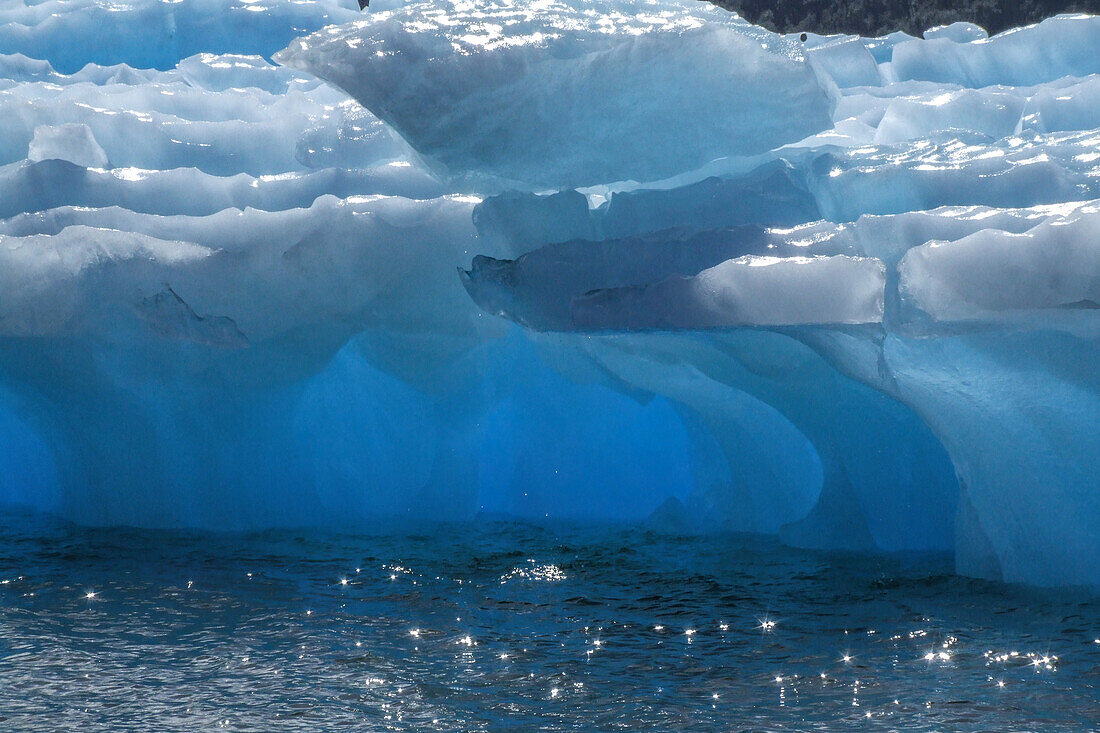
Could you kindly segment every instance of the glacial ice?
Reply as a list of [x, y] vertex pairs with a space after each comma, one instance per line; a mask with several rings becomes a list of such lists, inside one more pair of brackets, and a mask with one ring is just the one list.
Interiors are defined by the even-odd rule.
[[880, 260], [842, 255], [815, 257], [779, 257], [751, 255], [728, 260], [688, 278], [674, 278], [656, 283], [601, 290], [586, 293], [572, 301], [574, 319], [579, 327], [604, 330], [691, 329], [773, 326], [859, 324], [874, 323], [882, 320], [885, 272]]
[[27, 160], [33, 162], [45, 160], [63, 160], [84, 168], [95, 167], [105, 167], [109, 164], [106, 154], [96, 141], [87, 125], [77, 123], [50, 126], [42, 125], [35, 127], [33, 137], [28, 147]]
[[939, 26], [928, 29], [922, 35], [925, 40], [933, 40], [939, 38], [944, 38], [959, 43], [981, 40], [988, 37], [988, 33], [981, 27], [972, 23], [958, 21], [945, 26]]
[[360, 16], [357, 5], [349, 0], [316, 0], [308, 4], [283, 0], [230, 1], [224, 0], [178, 0], [174, 3], [149, 0], [130, 3], [116, 3], [103, 0], [44, 0], [40, 2], [6, 2], [0, 9], [0, 54], [18, 54], [47, 62], [63, 73], [75, 73], [89, 63], [106, 66], [126, 66], [140, 76], [143, 69], [173, 69], [181, 59], [200, 53], [260, 55], [268, 56], [302, 33], [314, 31], [330, 24], [352, 22]]
[[631, 179], [650, 182], [723, 156], [762, 152], [828, 127], [829, 99], [797, 45], [708, 4], [685, 0], [594, 0], [584, 3], [549, 1], [534, 4], [441, 0], [428, 4], [412, 4], [370, 20], [328, 28], [293, 43], [274, 57], [280, 62], [309, 72], [342, 88], [398, 131], [422, 156], [444, 174], [476, 174], [505, 185], [561, 188]]
[[1100, 193], [1100, 18], [1072, 14], [992, 37], [967, 24], [881, 38], [777, 36], [707, 4], [679, 0], [376, 2], [361, 14], [355, 2], [50, 0], [0, 7], [0, 496], [85, 523], [244, 528], [470, 518], [481, 514], [540, 519], [643, 521], [662, 531], [731, 530], [774, 534], [793, 546], [866, 550], [950, 550], [967, 575], [1047, 585], [1100, 583]]
[[[1100, 204], [1093, 202], [1081, 207], [1068, 216], [1053, 214], [1033, 228], [1021, 233], [984, 229], [951, 242], [932, 241], [909, 250], [899, 265], [899, 288], [905, 300], [937, 321], [1001, 320], [1045, 309], [1064, 309], [1071, 310], [1100, 308], [1100, 249], [1095, 244], [1100, 238]], [[1047, 321], [1053, 326], [1058, 317], [1047, 317]]]
[[1100, 44], [1100, 17], [1066, 15], [1051, 18], [1033, 26], [1010, 30], [991, 38], [962, 43], [947, 37], [936, 37], [922, 41], [913, 40], [900, 43], [893, 50], [890, 68], [898, 80], [923, 80], [972, 88], [979, 88], [1000, 85], [1035, 85], [1069, 76], [1082, 77], [1100, 72], [1100, 59], [1094, 51]]

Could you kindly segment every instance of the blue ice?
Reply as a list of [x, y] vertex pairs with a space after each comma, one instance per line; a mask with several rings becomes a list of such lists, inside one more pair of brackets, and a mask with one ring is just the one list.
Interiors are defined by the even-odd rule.
[[377, 2], [361, 14], [355, 2], [51, 0], [0, 7], [0, 447], [0, 497], [87, 524], [242, 528], [475, 518], [479, 515], [645, 523], [668, 532], [767, 532], [794, 546], [882, 551], [949, 550], [965, 575], [1044, 585], [1100, 584], [1100, 52], [1100, 17], [1067, 14], [992, 37], [966, 24], [880, 38], [778, 36], [708, 4], [681, 0], [602, 0]]

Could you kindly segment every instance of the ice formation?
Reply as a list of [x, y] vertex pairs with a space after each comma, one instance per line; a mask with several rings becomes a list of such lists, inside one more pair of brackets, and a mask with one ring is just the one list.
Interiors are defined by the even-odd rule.
[[707, 3], [652, 0], [524, 3], [441, 0], [343, 26], [332, 27], [295, 42], [275, 57], [279, 62], [310, 72], [344, 89], [392, 127], [443, 174], [476, 174], [521, 186], [559, 188], [629, 179], [647, 181], [670, 176], [722, 156], [763, 152], [828, 127], [829, 99], [796, 44], [755, 27]]
[[881, 38], [776, 36], [709, 5], [685, 0], [377, 1], [361, 14], [353, 2], [53, 0], [0, 7], [0, 451], [0, 497], [88, 523], [239, 528], [492, 516], [642, 521], [656, 530], [769, 532], [798, 547], [954, 551], [960, 573], [1027, 583], [1100, 585], [1100, 132], [1100, 17], [1062, 16], [993, 37], [967, 23]]

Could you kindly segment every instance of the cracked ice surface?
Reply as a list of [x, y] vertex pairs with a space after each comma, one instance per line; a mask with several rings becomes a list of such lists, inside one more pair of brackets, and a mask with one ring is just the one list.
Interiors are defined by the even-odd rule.
[[953, 551], [964, 574], [1043, 584], [1100, 584], [1099, 416], [1100, 412], [1100, 18], [1067, 15], [987, 39], [979, 28], [956, 25], [916, 38], [779, 37], [700, 2], [590, 0], [390, 2], [361, 15], [351, 3], [53, 0], [2, 7], [0, 15], [0, 456], [0, 497], [91, 523], [233, 528], [471, 517], [480, 512], [532, 518], [647, 520], [656, 529], [765, 531], [801, 547]]

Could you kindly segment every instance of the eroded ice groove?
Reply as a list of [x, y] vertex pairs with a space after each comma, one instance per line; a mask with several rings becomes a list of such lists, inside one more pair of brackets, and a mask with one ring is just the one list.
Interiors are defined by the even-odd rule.
[[[254, 208], [277, 212], [292, 208], [307, 208], [320, 197], [330, 195], [343, 198], [373, 195], [391, 195], [421, 199], [437, 198], [448, 191], [423, 170], [402, 161], [393, 161], [352, 169], [334, 167], [253, 177], [244, 173], [228, 176], [214, 176], [193, 168], [155, 170], [131, 168], [89, 169], [59, 158], [36, 162], [16, 163], [0, 168], [0, 216], [17, 217], [26, 213], [72, 206], [83, 207], [121, 207], [134, 212], [167, 215], [179, 214], [197, 216], [212, 214], [228, 209]], [[187, 197], [179, 197], [179, 191], [188, 191]]]
[[787, 148], [770, 155], [721, 166], [727, 171], [706, 170], [659, 187], [634, 187], [610, 192], [570, 191], [546, 194], [513, 191], [486, 198], [474, 213], [480, 233], [519, 255], [546, 244], [573, 240], [619, 239], [670, 229], [715, 229], [743, 225], [790, 227], [824, 219], [830, 222], [854, 222], [862, 216], [896, 214], [959, 206], [1012, 208], [1090, 200], [1100, 196], [1100, 132], [1091, 130], [1014, 136], [988, 143], [948, 136], [938, 140], [922, 139], [903, 144]]
[[396, 129], [421, 154], [452, 175], [472, 174], [522, 186], [556, 188], [631, 179], [645, 181], [667, 177], [722, 156], [762, 152], [827, 128], [831, 103], [797, 44], [753, 26], [709, 4], [685, 0], [626, 2], [611, 0], [541, 2], [531, 6], [499, 0], [457, 1], [419, 3], [300, 39], [276, 56], [277, 61], [312, 73], [344, 89]]
[[93, 207], [116, 206], [147, 213], [204, 215], [228, 208], [252, 207], [275, 211], [308, 206], [318, 197], [384, 194], [428, 199], [448, 193], [421, 167], [410, 160], [414, 154], [376, 118], [354, 101], [314, 80], [254, 56], [201, 54], [183, 59], [175, 69], [158, 71], [88, 65], [73, 75], [58, 74], [47, 63], [20, 56], [0, 56], [0, 64], [14, 83], [0, 91], [0, 107], [8, 123], [0, 147], [0, 217], [70, 205]]
[[911, 36], [779, 38], [703, 3], [586, 1], [374, 4], [367, 15], [347, 4], [194, 0], [116, 4], [53, 1], [0, 9], [0, 285], [0, 497], [90, 523], [239, 528], [489, 515], [641, 521], [664, 531], [733, 530], [776, 533], [788, 544], [829, 548], [954, 551], [960, 572], [1035, 584], [1100, 583], [1096, 445], [1100, 163], [1096, 18], [1069, 15], [993, 38], [959, 25]]
[[[108, 68], [88, 66], [72, 76], [59, 75], [46, 65], [14, 56], [0, 57], [0, 66], [18, 82], [0, 91], [0, 108], [8, 124], [0, 144], [0, 161], [6, 164], [23, 160], [38, 131], [79, 125], [106, 156], [91, 167], [153, 170], [192, 166], [212, 175], [246, 173], [256, 176], [331, 167], [352, 168], [409, 156], [409, 151], [375, 117], [341, 93], [256, 57], [200, 55], [186, 58], [170, 72], [136, 71], [127, 66]], [[55, 157], [68, 160], [64, 147], [54, 146]]]

